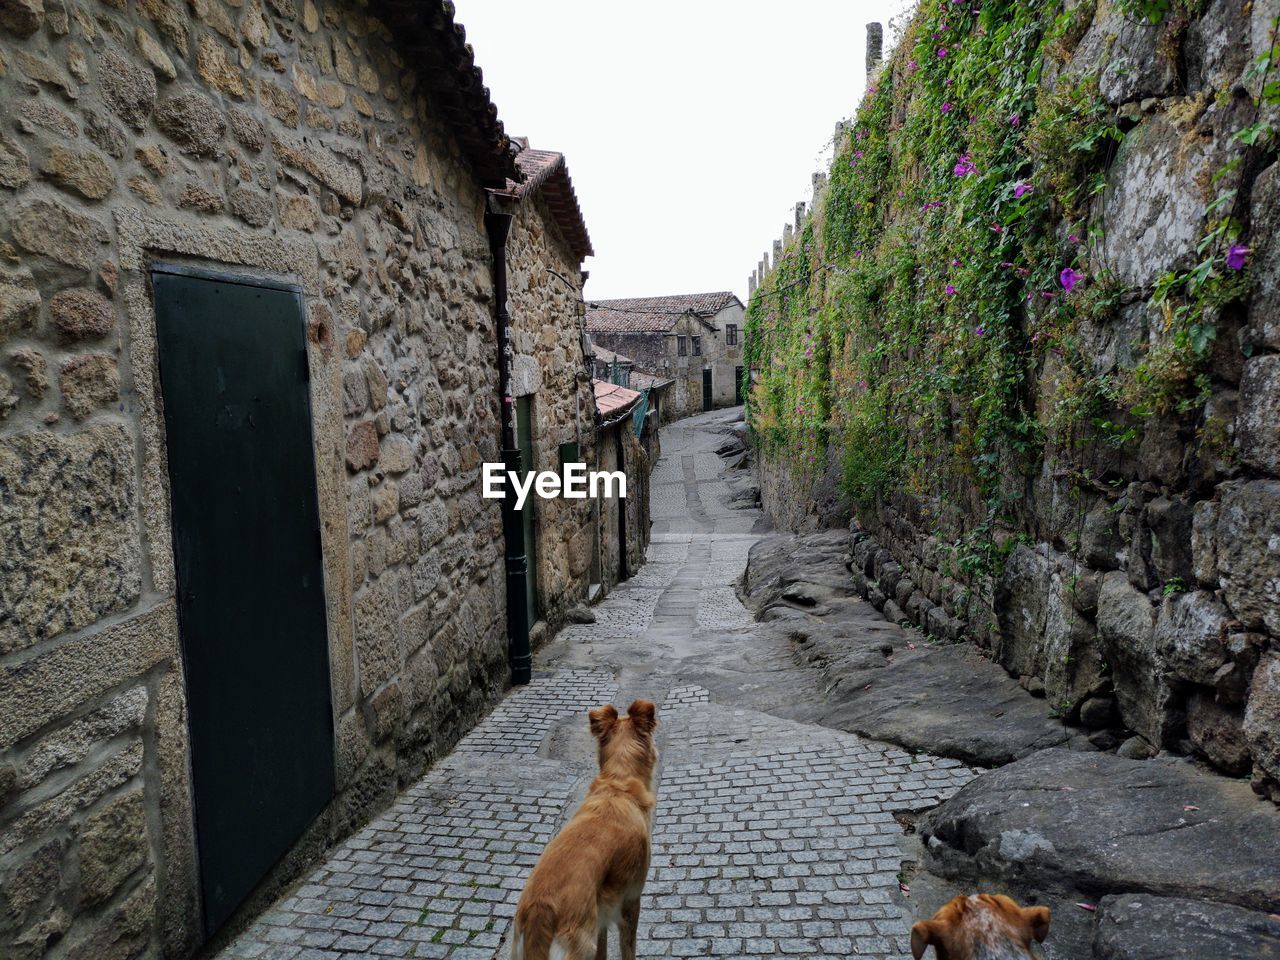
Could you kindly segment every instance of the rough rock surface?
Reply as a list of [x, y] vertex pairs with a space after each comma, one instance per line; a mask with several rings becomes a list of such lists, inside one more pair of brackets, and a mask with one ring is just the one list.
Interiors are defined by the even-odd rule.
[[[1095, 902], [1107, 894], [1137, 893], [1204, 900], [1243, 907], [1249, 916], [1274, 911], [1280, 903], [1280, 873], [1275, 868], [1274, 850], [1280, 849], [1280, 814], [1256, 798], [1245, 783], [1221, 778], [1177, 759], [1128, 760], [1108, 754], [1051, 749], [983, 775], [925, 817], [919, 826], [926, 871], [950, 881], [981, 887], [998, 886], [1016, 891], [1024, 899]], [[1090, 956], [1079, 926], [1072, 924], [1059, 940], [1054, 956]]]
[[1231, 905], [1194, 900], [1143, 895], [1123, 895], [1104, 897], [1098, 905], [1092, 955], [1100, 960], [1203, 960], [1207, 958], [1231, 958], [1235, 960], [1275, 960], [1280, 957], [1280, 917]]
[[782, 536], [762, 540], [752, 548], [744, 581], [744, 600], [760, 620], [771, 623], [794, 642], [796, 658], [822, 670], [825, 694], [821, 701], [803, 707], [806, 718], [852, 732], [984, 766], [1003, 764], [1070, 739], [1071, 733], [1049, 717], [1046, 703], [1029, 695], [1003, 669], [966, 645], [939, 645], [888, 620], [858, 596], [854, 580], [846, 566], [850, 559], [848, 533], [835, 531], [798, 538]]

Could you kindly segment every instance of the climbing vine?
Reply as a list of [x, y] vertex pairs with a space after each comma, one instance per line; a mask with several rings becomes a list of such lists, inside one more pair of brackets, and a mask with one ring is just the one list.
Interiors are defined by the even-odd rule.
[[[1246, 151], [1237, 150], [1215, 178], [1197, 265], [1161, 278], [1148, 306], [1161, 318], [1150, 350], [1134, 362], [1102, 369], [1082, 332], [1117, 315], [1127, 294], [1096, 254], [1104, 226], [1090, 219], [1124, 134], [1123, 118], [1100, 96], [1096, 75], [1077, 76], [1065, 67], [1095, 14], [1090, 0], [1065, 11], [1053, 4], [927, 0], [838, 142], [823, 201], [751, 297], [746, 320], [746, 361], [756, 373], [747, 411], [757, 443], [798, 471], [816, 474], [838, 465], [844, 493], [855, 507], [865, 511], [900, 490], [945, 521], [964, 569], [979, 573], [999, 562], [998, 529], [1018, 529], [1012, 515], [1048, 444], [1132, 443], [1145, 416], [1195, 410], [1207, 397], [1206, 363], [1222, 309], [1243, 297], [1247, 282], [1237, 191]], [[1190, 3], [1136, 4], [1147, 21], [1188, 14]], [[1274, 134], [1263, 124], [1236, 133], [1238, 146], [1267, 150]], [[1272, 89], [1269, 59], [1256, 67], [1264, 99]]]

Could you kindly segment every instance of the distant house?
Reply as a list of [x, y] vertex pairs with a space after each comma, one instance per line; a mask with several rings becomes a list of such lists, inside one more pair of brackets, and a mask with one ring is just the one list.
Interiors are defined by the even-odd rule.
[[703, 410], [741, 403], [743, 303], [729, 290], [712, 293], [607, 300], [588, 303], [586, 328], [594, 343], [633, 359], [635, 370], [675, 379], [662, 419], [669, 421]]
[[592, 363], [593, 377], [625, 387], [630, 387], [630, 377], [635, 363], [631, 358], [623, 356], [592, 342]]

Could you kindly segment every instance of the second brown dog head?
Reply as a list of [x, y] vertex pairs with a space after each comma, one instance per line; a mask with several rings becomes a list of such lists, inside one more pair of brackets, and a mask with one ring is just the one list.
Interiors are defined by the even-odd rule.
[[657, 724], [655, 704], [647, 700], [638, 699], [631, 704], [626, 715], [620, 716], [614, 705], [608, 704], [589, 710], [590, 730], [598, 743], [598, 754], [601, 773], [609, 773], [620, 776], [639, 777], [648, 785], [657, 762], [657, 753], [653, 734]]
[[913, 958], [920, 960], [928, 946], [933, 946], [937, 960], [1016, 960], [1033, 957], [1030, 947], [1031, 941], [1044, 942], [1049, 930], [1050, 912], [1047, 907], [1039, 906], [1023, 908], [1010, 898], [1002, 895], [977, 894], [970, 896], [958, 896], [942, 906], [931, 919], [916, 922], [911, 929], [911, 950]]

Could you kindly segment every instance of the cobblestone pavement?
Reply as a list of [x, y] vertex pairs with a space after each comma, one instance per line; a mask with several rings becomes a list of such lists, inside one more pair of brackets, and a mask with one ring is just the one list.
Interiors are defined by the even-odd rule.
[[721, 410], [664, 427], [664, 454], [653, 473], [653, 539], [647, 565], [596, 607], [596, 623], [570, 626], [539, 654], [533, 684], [513, 691], [455, 750], [377, 819], [346, 842], [219, 956], [311, 960], [365, 957], [413, 957], [485, 960], [510, 954], [505, 938], [524, 879], [545, 844], [574, 810], [595, 770], [585, 711], [593, 705], [645, 696], [658, 701], [662, 755], [651, 874], [642, 907], [638, 952], [642, 957], [906, 957], [908, 925], [898, 889], [903, 829], [894, 816], [933, 807], [974, 775], [955, 761], [920, 756], [832, 729], [780, 719], [757, 707], [770, 699], [819, 695], [806, 673], [772, 637], [760, 638], [732, 586], [744, 568], [758, 514], [729, 505], [734, 485], [714, 451], [732, 414]]

